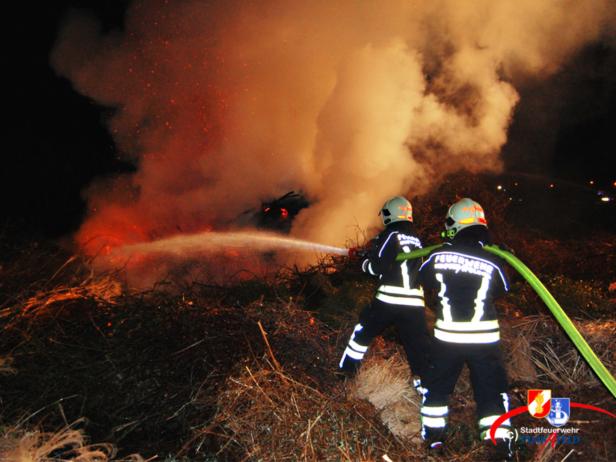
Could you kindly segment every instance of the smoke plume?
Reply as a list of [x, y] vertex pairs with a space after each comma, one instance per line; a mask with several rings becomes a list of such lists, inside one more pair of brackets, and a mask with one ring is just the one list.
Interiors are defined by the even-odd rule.
[[413, 1], [291, 0], [242, 1], [144, 0], [130, 4], [122, 30], [103, 34], [97, 21], [79, 12], [70, 16], [61, 30], [50, 60], [59, 74], [70, 79], [77, 91], [114, 110], [108, 124], [121, 154], [137, 161], [137, 173], [96, 184], [87, 192], [91, 212], [78, 234], [78, 241], [89, 251], [176, 234], [231, 227], [240, 213], [292, 189], [304, 191], [312, 205], [301, 212], [293, 224], [292, 235], [339, 246], [359, 230], [378, 224], [377, 212], [389, 195], [418, 195], [445, 174], [456, 170], [497, 171], [503, 167], [499, 156], [518, 98], [515, 86], [526, 79], [548, 77], [584, 45], [611, 35], [616, 19], [614, 1], [540, 0]]

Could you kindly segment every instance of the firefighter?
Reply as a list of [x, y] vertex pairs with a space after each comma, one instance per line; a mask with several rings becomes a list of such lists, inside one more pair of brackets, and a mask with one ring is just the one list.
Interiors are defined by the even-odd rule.
[[368, 252], [361, 265], [363, 271], [381, 279], [373, 301], [360, 314], [358, 323], [355, 327], [339, 364], [340, 370], [348, 376], [356, 372], [373, 339], [389, 326], [395, 326], [405, 350], [410, 367], [415, 377], [413, 383], [416, 389], [421, 392], [421, 377], [427, 369], [430, 337], [427, 330], [424, 311], [425, 307], [423, 291], [417, 282], [417, 273], [420, 262], [415, 260], [396, 262], [396, 256], [402, 252], [409, 252], [422, 247], [413, 224], [412, 204], [405, 198], [397, 195], [386, 202], [379, 213], [385, 228], [373, 241]]
[[[425, 391], [421, 408], [422, 436], [430, 448], [441, 448], [445, 437], [448, 415], [448, 399], [465, 364], [469, 367], [472, 386], [477, 407], [478, 422], [481, 439], [489, 441], [489, 429], [498, 417], [508, 411], [507, 379], [501, 356], [499, 326], [493, 300], [508, 291], [508, 282], [504, 271], [497, 258], [482, 247], [491, 242], [484, 213], [479, 203], [465, 197], [451, 206], [447, 212], [444, 236], [451, 240], [431, 253], [420, 267], [418, 280], [423, 287], [436, 293], [437, 305], [431, 368], [424, 380]], [[508, 420], [495, 432], [501, 453], [504, 447], [510, 456], [510, 421]]]

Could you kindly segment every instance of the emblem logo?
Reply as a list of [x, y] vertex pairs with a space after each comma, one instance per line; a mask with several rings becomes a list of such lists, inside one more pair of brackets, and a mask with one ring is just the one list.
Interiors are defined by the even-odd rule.
[[551, 407], [551, 390], [532, 389], [527, 392], [528, 411], [530, 415], [536, 418], [541, 418], [545, 417], [549, 414]]
[[570, 398], [552, 398], [551, 401], [550, 411], [546, 418], [551, 425], [555, 427], [560, 427], [566, 424], [570, 417]]

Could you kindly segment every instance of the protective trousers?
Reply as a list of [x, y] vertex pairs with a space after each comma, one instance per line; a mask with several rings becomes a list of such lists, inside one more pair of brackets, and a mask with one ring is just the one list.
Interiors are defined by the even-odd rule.
[[[481, 439], [489, 440], [489, 429], [498, 417], [508, 411], [507, 380], [506, 373], [502, 361], [499, 342], [487, 344], [464, 344], [445, 342], [435, 339], [432, 352], [432, 366], [422, 382], [427, 391], [424, 395], [421, 409], [422, 427], [422, 437], [430, 443], [444, 441], [447, 426], [448, 410], [448, 401], [464, 365], [469, 365], [470, 377], [477, 409], [478, 422]], [[495, 434], [497, 439], [508, 439], [511, 423], [507, 419]]]
[[431, 339], [428, 333], [424, 311], [424, 307], [389, 304], [375, 298], [371, 304], [362, 311], [359, 317], [359, 322], [356, 326], [341, 359], [339, 366], [345, 372], [354, 373], [359, 366], [373, 339], [389, 326], [395, 326], [406, 353], [408, 362], [413, 374], [421, 377], [427, 372], [429, 363], [429, 354]]

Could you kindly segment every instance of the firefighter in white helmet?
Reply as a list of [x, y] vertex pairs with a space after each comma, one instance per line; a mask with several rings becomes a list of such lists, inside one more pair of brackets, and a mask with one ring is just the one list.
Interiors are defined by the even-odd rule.
[[412, 204], [405, 197], [397, 196], [386, 201], [379, 213], [385, 228], [372, 242], [371, 248], [362, 262], [362, 270], [371, 275], [379, 277], [380, 281], [375, 297], [371, 304], [362, 311], [339, 364], [339, 368], [348, 375], [354, 374], [367, 351], [371, 341], [389, 326], [394, 325], [397, 329], [412, 371], [415, 376], [414, 385], [420, 392], [420, 378], [427, 370], [430, 338], [428, 334], [425, 318], [425, 308], [423, 291], [417, 282], [417, 273], [420, 262], [416, 260], [396, 261], [397, 255], [402, 252], [410, 252], [422, 247], [413, 224]]
[[[445, 437], [449, 410], [448, 401], [464, 365], [468, 366], [476, 404], [480, 437], [489, 442], [489, 429], [498, 417], [508, 411], [507, 379], [501, 356], [499, 326], [493, 300], [508, 291], [508, 281], [498, 259], [482, 247], [491, 242], [483, 207], [472, 199], [464, 198], [451, 206], [447, 213], [445, 235], [451, 240], [426, 258], [419, 271], [419, 281], [426, 290], [431, 289], [436, 293], [437, 303], [431, 368], [424, 380], [425, 392], [421, 409], [422, 425], [422, 436], [431, 449], [441, 447]], [[510, 422], [506, 421], [495, 433], [501, 449], [510, 455]]]

